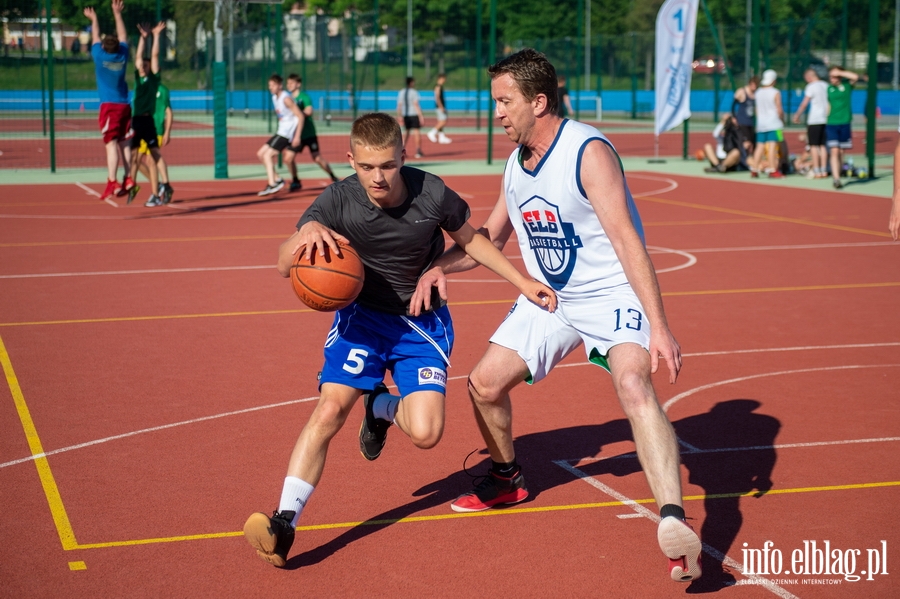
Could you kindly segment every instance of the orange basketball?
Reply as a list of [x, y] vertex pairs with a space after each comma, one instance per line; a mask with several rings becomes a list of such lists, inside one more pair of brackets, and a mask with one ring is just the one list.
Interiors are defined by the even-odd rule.
[[299, 250], [290, 270], [290, 277], [294, 290], [299, 298], [309, 307], [318, 311], [336, 311], [352, 303], [362, 289], [364, 278], [364, 267], [356, 251], [346, 243], [340, 243], [342, 256], [338, 257], [326, 245], [324, 258], [315, 251], [308, 261], [304, 258], [305, 246]]

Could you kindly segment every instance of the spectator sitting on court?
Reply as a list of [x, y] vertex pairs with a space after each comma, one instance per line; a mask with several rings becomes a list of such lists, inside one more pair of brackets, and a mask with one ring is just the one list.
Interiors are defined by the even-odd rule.
[[733, 114], [727, 114], [722, 118], [713, 131], [713, 136], [717, 141], [715, 149], [710, 143], [704, 144], [704, 153], [711, 166], [706, 168], [704, 172], [715, 172], [722, 173], [731, 171], [748, 170], [747, 161], [747, 150], [745, 144], [746, 140]]
[[802, 134], [797, 137], [801, 143], [805, 144], [802, 154], [790, 157], [794, 172], [805, 176], [808, 178], [817, 178], [818, 169], [815, 168], [815, 160], [809, 144], [807, 143], [808, 139], [806, 135]]

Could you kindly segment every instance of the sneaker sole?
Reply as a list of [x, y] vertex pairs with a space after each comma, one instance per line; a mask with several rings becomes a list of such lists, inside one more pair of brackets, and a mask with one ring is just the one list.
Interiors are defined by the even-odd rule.
[[661, 550], [669, 559], [669, 569], [671, 578], [677, 582], [688, 582], [701, 577], [701, 570], [699, 561], [702, 548], [702, 544], [699, 538], [689, 525], [671, 516], [661, 520], [658, 530], [658, 540]]
[[274, 553], [277, 540], [276, 536], [271, 532], [269, 517], [262, 513], [254, 513], [249, 517], [244, 526], [243, 531], [245, 538], [256, 551], [258, 556], [265, 562], [278, 567], [284, 567], [286, 562], [282, 557]]
[[483, 504], [479, 506], [469, 507], [457, 504], [458, 499], [451, 503], [451, 509], [457, 512], [464, 513], [485, 511], [493, 508], [516, 504], [521, 502], [528, 498], [529, 494], [527, 489], [517, 489], [515, 494], [504, 495], [494, 500], [489, 504]]
[[362, 439], [363, 431], [365, 424], [365, 415], [362, 423], [361, 423], [358, 436], [360, 440], [359, 442], [360, 454], [367, 460], [371, 462], [379, 458], [383, 450], [384, 446], [379, 449], [378, 453], [373, 456], [367, 455]]

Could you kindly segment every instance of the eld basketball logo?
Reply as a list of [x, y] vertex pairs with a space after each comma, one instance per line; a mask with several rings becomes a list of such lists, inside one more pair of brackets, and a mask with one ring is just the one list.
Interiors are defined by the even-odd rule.
[[418, 369], [418, 385], [431, 384], [446, 387], [446, 372], [442, 370], [427, 367]]
[[561, 221], [558, 208], [539, 196], [534, 196], [519, 206], [522, 215], [524, 228], [528, 236], [529, 246], [534, 253], [540, 268], [550, 286], [557, 291], [564, 288], [570, 278], [576, 262], [578, 248], [582, 247], [581, 238], [574, 233], [574, 224]]

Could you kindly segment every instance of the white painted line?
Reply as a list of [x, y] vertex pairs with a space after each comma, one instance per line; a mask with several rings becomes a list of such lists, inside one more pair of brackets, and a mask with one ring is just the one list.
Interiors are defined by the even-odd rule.
[[[625, 496], [591, 476], [563, 461], [553, 460], [555, 464], [597, 489], [629, 507], [636, 513], [635, 517], [644, 517], [655, 523], [659, 522], [660, 518], [644, 506]], [[767, 579], [760, 576], [742, 574], [743, 566], [739, 563], [701, 540], [703, 551], [736, 572], [755, 582], [759, 586], [784, 599], [799, 599], [794, 595]]]
[[[809, 442], [777, 444], [770, 445], [700, 449], [678, 438], [678, 442], [688, 450], [680, 452], [680, 455], [707, 454], [733, 452], [756, 451], [767, 451], [772, 450], [832, 446], [839, 446], [871, 443], [900, 442], [900, 437], [883, 437], [881, 438], [853, 439], [844, 440]], [[572, 458], [564, 461], [570, 463], [589, 462], [593, 463], [610, 460], [625, 459], [633, 459], [637, 457], [636, 453], [630, 452], [613, 456]]]
[[640, 174], [626, 174], [626, 180], [635, 178], [639, 179], [664, 182], [669, 184], [665, 187], [660, 189], [637, 193], [632, 194], [634, 198], [640, 198], [669, 192], [678, 188], [679, 186], [678, 182], [673, 179], [666, 177], [658, 177]]
[[118, 208], [119, 206], [115, 201], [110, 198], [105, 198], [104, 201], [105, 202], [113, 206], [114, 207]]
[[682, 399], [699, 392], [725, 385], [761, 378], [784, 375], [826, 371], [846, 370], [876, 368], [883, 368], [900, 367], [900, 364], [880, 364], [876, 365], [843, 365], [823, 367], [800, 369], [756, 374], [724, 380], [700, 386], [677, 395], [666, 402], [663, 406], [663, 411], [668, 411], [669, 408]]
[[62, 277], [91, 276], [108, 275], [155, 274], [186, 273], [186, 272], [227, 271], [270, 269], [275, 270], [274, 265], [256, 265], [254, 266], [212, 267], [178, 268], [168, 269], [156, 269], [134, 270], [82, 272], [62, 273], [43, 273], [11, 275], [0, 275], [0, 279], [16, 279]]
[[317, 396], [248, 408], [169, 424], [152, 427], [82, 443], [3, 463], [0, 463], [0, 469], [18, 464], [29, 462], [33, 460], [104, 443], [111, 441], [130, 437], [145, 433], [153, 432], [206, 421], [268, 409], [319, 400]]
[[647, 246], [647, 250], [653, 250], [654, 253], [667, 253], [676, 254], [687, 258], [686, 262], [678, 266], [656, 270], [657, 274], [676, 271], [690, 267], [696, 264], [698, 260], [696, 257], [688, 252], [667, 248], [655, 246]]
[[92, 195], [98, 198], [101, 197], [101, 194], [95, 190], [79, 182], [75, 182], [75, 186], [76, 185], [85, 191], [88, 195]]
[[642, 518], [643, 516], [642, 514], [638, 513], [630, 513], [628, 514], [621, 514], [617, 515], [617, 518], [623, 519]]

